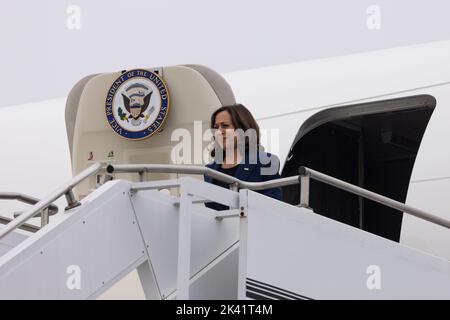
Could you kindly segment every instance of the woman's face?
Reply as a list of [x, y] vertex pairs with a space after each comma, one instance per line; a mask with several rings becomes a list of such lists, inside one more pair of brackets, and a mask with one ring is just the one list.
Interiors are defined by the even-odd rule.
[[235, 128], [232, 122], [231, 116], [228, 111], [222, 111], [217, 114], [215, 118], [214, 128], [215, 129], [215, 138], [218, 143], [222, 149], [229, 150], [235, 148], [235, 133], [234, 135]]

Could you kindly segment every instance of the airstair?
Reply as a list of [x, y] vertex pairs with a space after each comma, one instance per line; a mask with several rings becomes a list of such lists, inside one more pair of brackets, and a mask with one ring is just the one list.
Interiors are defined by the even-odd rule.
[[[260, 183], [245, 182], [202, 166], [180, 165], [116, 165], [105, 168], [98, 162], [80, 173], [45, 199], [38, 202], [0, 228], [0, 299], [95, 299], [136, 268], [147, 299], [450, 299], [450, 262], [314, 213], [314, 208], [309, 208], [309, 182], [313, 179], [415, 216], [446, 228], [450, 226], [449, 221], [304, 167], [300, 168], [299, 175]], [[229, 184], [230, 190], [188, 176], [166, 180], [134, 182], [114, 179], [106, 182], [82, 199], [77, 200], [72, 190], [83, 181], [105, 170], [110, 174], [121, 172], [135, 173], [142, 177], [144, 172], [162, 172], [195, 175], [208, 175]], [[299, 205], [295, 206], [261, 195], [257, 190], [300, 184]], [[64, 213], [54, 215], [35, 233], [18, 231], [29, 219], [38, 215], [48, 217], [54, 201], [62, 196], [66, 198], [68, 205]], [[204, 206], [208, 201], [220, 203], [231, 209], [217, 212]], [[178, 187], [179, 195], [175, 196], [162, 190]]]

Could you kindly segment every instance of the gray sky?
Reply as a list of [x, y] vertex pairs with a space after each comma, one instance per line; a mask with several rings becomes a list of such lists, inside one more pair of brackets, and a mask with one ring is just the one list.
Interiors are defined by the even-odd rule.
[[[257, 0], [230, 0], [224, 1], [202, 0], [129, 0], [125, 1], [87, 0], [18, 0], [3, 3], [0, 13], [1, 55], [0, 64], [2, 72], [0, 106], [14, 105], [65, 96], [79, 79], [88, 74], [134, 68], [190, 63], [196, 63], [206, 65], [220, 72], [226, 72], [393, 47], [442, 40], [450, 39], [450, 2], [446, 0], [379, 0], [375, 1], [359, 0], [279, 0], [275, 1]], [[379, 18], [366, 10], [372, 5], [377, 5], [380, 11]], [[67, 12], [69, 5], [76, 5], [80, 11], [79, 20], [76, 11]], [[376, 25], [382, 28], [372, 30], [367, 27], [368, 19]]]

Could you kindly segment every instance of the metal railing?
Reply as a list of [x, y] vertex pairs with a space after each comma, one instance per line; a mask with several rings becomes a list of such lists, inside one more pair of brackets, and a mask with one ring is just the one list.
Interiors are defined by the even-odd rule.
[[367, 190], [303, 166], [299, 168], [299, 175], [295, 176], [271, 180], [263, 182], [250, 182], [242, 181], [234, 177], [222, 173], [204, 166], [186, 165], [148, 164], [150, 165], [110, 165], [106, 168], [108, 173], [138, 173], [142, 182], [145, 172], [164, 173], [196, 174], [202, 174], [229, 184], [231, 189], [243, 188], [257, 191], [272, 188], [294, 185], [300, 183], [300, 207], [309, 207], [309, 194], [310, 178], [351, 193], [376, 202], [438, 225], [448, 228], [450, 228], [450, 221], [440, 217], [389, 198]]
[[6, 224], [4, 228], [0, 229], [0, 239], [2, 238], [19, 227], [25, 224], [25, 222], [46, 208], [47, 208], [57, 199], [63, 195], [65, 195], [68, 205], [65, 210], [71, 209], [80, 205], [80, 204], [76, 199], [73, 193], [72, 189], [85, 179], [99, 172], [102, 167], [100, 163], [96, 163], [91, 166], [83, 171], [61, 187], [52, 193], [51, 195], [35, 204], [35, 205], [25, 212], [17, 217], [7, 224]]
[[[18, 227], [18, 228], [23, 230], [26, 231], [34, 233], [40, 230], [40, 227], [30, 224], [24, 223], [24, 224]], [[5, 225], [9, 223], [14, 219], [6, 217], [1, 217], [0, 215], [0, 224]]]
[[[309, 207], [309, 190], [310, 178], [351, 193], [379, 203], [438, 225], [448, 228], [450, 228], [450, 221], [432, 214], [426, 212], [351, 184], [305, 167], [299, 167], [299, 175], [295, 176], [271, 180], [263, 182], [247, 182], [203, 166], [185, 165], [149, 164], [147, 165], [110, 165], [105, 169], [109, 173], [138, 173], [140, 177], [140, 181], [144, 181], [144, 172], [165, 173], [192, 174], [202, 174], [229, 184], [231, 189], [236, 191], [240, 188], [248, 189], [257, 191], [272, 188], [294, 185], [300, 183], [300, 206], [305, 207]], [[53, 202], [61, 196], [65, 195], [68, 205], [67, 210], [75, 207], [81, 204], [75, 199], [72, 189], [85, 179], [97, 173], [102, 169], [101, 164], [97, 163], [83, 171], [47, 198], [36, 203], [32, 208], [13, 220], [0, 230], [0, 239], [22, 225], [29, 219], [33, 217], [44, 209], [49, 207]]]
[[[4, 192], [0, 192], [0, 200], [16, 200], [25, 203], [29, 204], [34, 205], [40, 201], [40, 200], [32, 196], [27, 195], [20, 193]], [[58, 208], [55, 204], [51, 204], [45, 208], [40, 212], [38, 212], [34, 217], [41, 217], [41, 227], [42, 227], [49, 223], [49, 217], [57, 213], [58, 212]], [[6, 217], [0, 217], [0, 224], [6, 224], [13, 220]], [[35, 231], [31, 224], [24, 227], [27, 231]], [[14, 218], [18, 217], [23, 212], [14, 212]]]
[[168, 173], [191, 174], [205, 175], [215, 179], [229, 184], [231, 189], [237, 186], [238, 187], [253, 190], [260, 190], [297, 184], [299, 183], [298, 176], [277, 179], [264, 182], [249, 182], [240, 180], [234, 177], [209, 168], [208, 167], [193, 165], [177, 165], [155, 164], [149, 164], [147, 165], [109, 165], [106, 169], [108, 173], [138, 173], [142, 182], [143, 180], [143, 174], [147, 172], [158, 173]]
[[351, 193], [376, 202], [394, 209], [398, 210], [416, 217], [450, 229], [450, 221], [440, 217], [397, 201], [362, 188], [343, 181], [303, 166], [299, 168], [299, 178], [301, 186], [301, 193], [300, 206], [309, 207], [309, 187], [310, 179], [313, 179]]

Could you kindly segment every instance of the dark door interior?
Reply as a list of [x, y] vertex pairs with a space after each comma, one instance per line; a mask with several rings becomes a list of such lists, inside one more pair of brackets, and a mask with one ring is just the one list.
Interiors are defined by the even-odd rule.
[[[282, 172], [283, 177], [297, 175], [299, 166], [305, 166], [404, 203], [406, 198], [413, 167], [421, 141], [434, 107], [429, 105], [420, 105], [414, 104], [409, 108], [403, 107], [399, 110], [391, 109], [380, 112], [370, 113], [366, 112], [362, 115], [344, 116], [317, 126], [298, 139], [291, 149], [289, 161], [286, 162]], [[402, 212], [362, 198], [323, 183], [311, 180], [310, 191], [310, 206], [316, 213], [395, 241], [399, 241], [402, 221]], [[284, 187], [283, 193], [284, 201], [293, 204], [299, 204], [299, 185]]]

